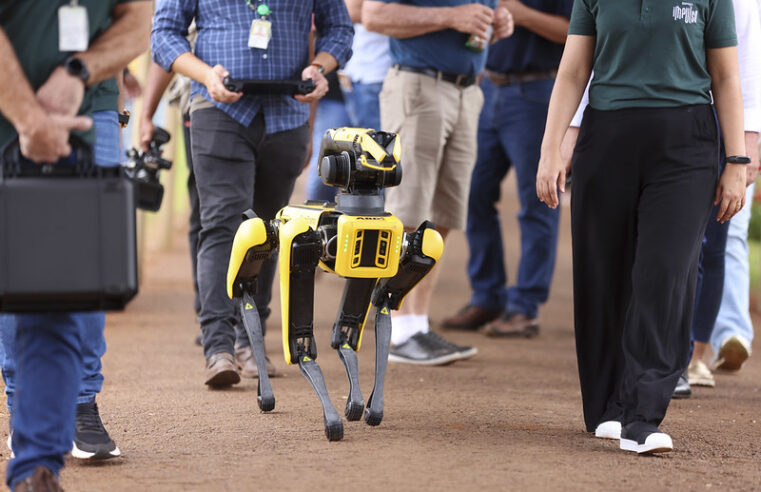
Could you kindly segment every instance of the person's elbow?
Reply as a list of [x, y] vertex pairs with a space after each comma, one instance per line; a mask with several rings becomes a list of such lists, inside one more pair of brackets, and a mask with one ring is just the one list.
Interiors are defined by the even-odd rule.
[[363, 2], [361, 14], [363, 25], [367, 30], [386, 34], [384, 31], [386, 27], [385, 23], [382, 21], [386, 18], [385, 11], [387, 4], [383, 2], [370, 0]]
[[148, 50], [150, 46], [151, 34], [151, 19], [153, 11], [152, 2], [143, 1], [121, 3], [114, 8], [114, 21], [124, 21], [125, 25], [130, 26], [130, 33], [131, 40], [129, 44], [130, 48], [139, 54]]

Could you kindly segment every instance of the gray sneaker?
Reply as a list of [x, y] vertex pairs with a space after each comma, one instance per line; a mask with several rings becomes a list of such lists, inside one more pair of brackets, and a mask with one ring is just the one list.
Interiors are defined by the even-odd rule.
[[418, 365], [444, 365], [453, 362], [462, 358], [458, 351], [452, 347], [445, 346], [431, 337], [430, 333], [418, 333], [414, 335], [404, 343], [391, 346], [388, 361], [403, 363]]
[[478, 351], [477, 347], [469, 346], [461, 346], [448, 341], [441, 336], [434, 332], [430, 331], [424, 335], [426, 335], [432, 344], [437, 344], [444, 347], [455, 350], [459, 355], [459, 359], [464, 360], [470, 358], [476, 355]]

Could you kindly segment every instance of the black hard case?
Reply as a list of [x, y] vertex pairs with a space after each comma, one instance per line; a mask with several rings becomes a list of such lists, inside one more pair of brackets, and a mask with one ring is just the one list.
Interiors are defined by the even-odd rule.
[[26, 312], [121, 310], [136, 295], [138, 288], [136, 243], [135, 196], [133, 183], [124, 176], [120, 168], [94, 168], [89, 154], [90, 165], [67, 168], [63, 166], [33, 167], [31, 175], [19, 165], [9, 165], [15, 152], [5, 149], [2, 158], [0, 177], [0, 312]]

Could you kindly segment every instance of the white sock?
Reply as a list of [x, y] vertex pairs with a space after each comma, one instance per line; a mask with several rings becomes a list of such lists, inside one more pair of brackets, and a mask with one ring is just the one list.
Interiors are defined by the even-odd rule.
[[416, 315], [399, 315], [391, 318], [392, 322], [391, 345], [399, 345], [404, 343], [417, 333], [422, 331], [422, 327], [418, 324]]
[[412, 315], [415, 320], [415, 324], [419, 327], [418, 331], [422, 333], [428, 333], [430, 330], [429, 320], [427, 315], [423, 314], [421, 315]]

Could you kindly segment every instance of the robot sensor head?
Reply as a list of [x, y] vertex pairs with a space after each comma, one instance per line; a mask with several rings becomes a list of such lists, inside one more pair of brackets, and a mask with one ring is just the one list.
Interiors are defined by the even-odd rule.
[[318, 172], [324, 184], [340, 188], [347, 194], [370, 194], [379, 193], [382, 188], [396, 186], [401, 182], [402, 170], [400, 163], [401, 147], [399, 136], [394, 133], [364, 129], [347, 127], [327, 130], [322, 139]]

